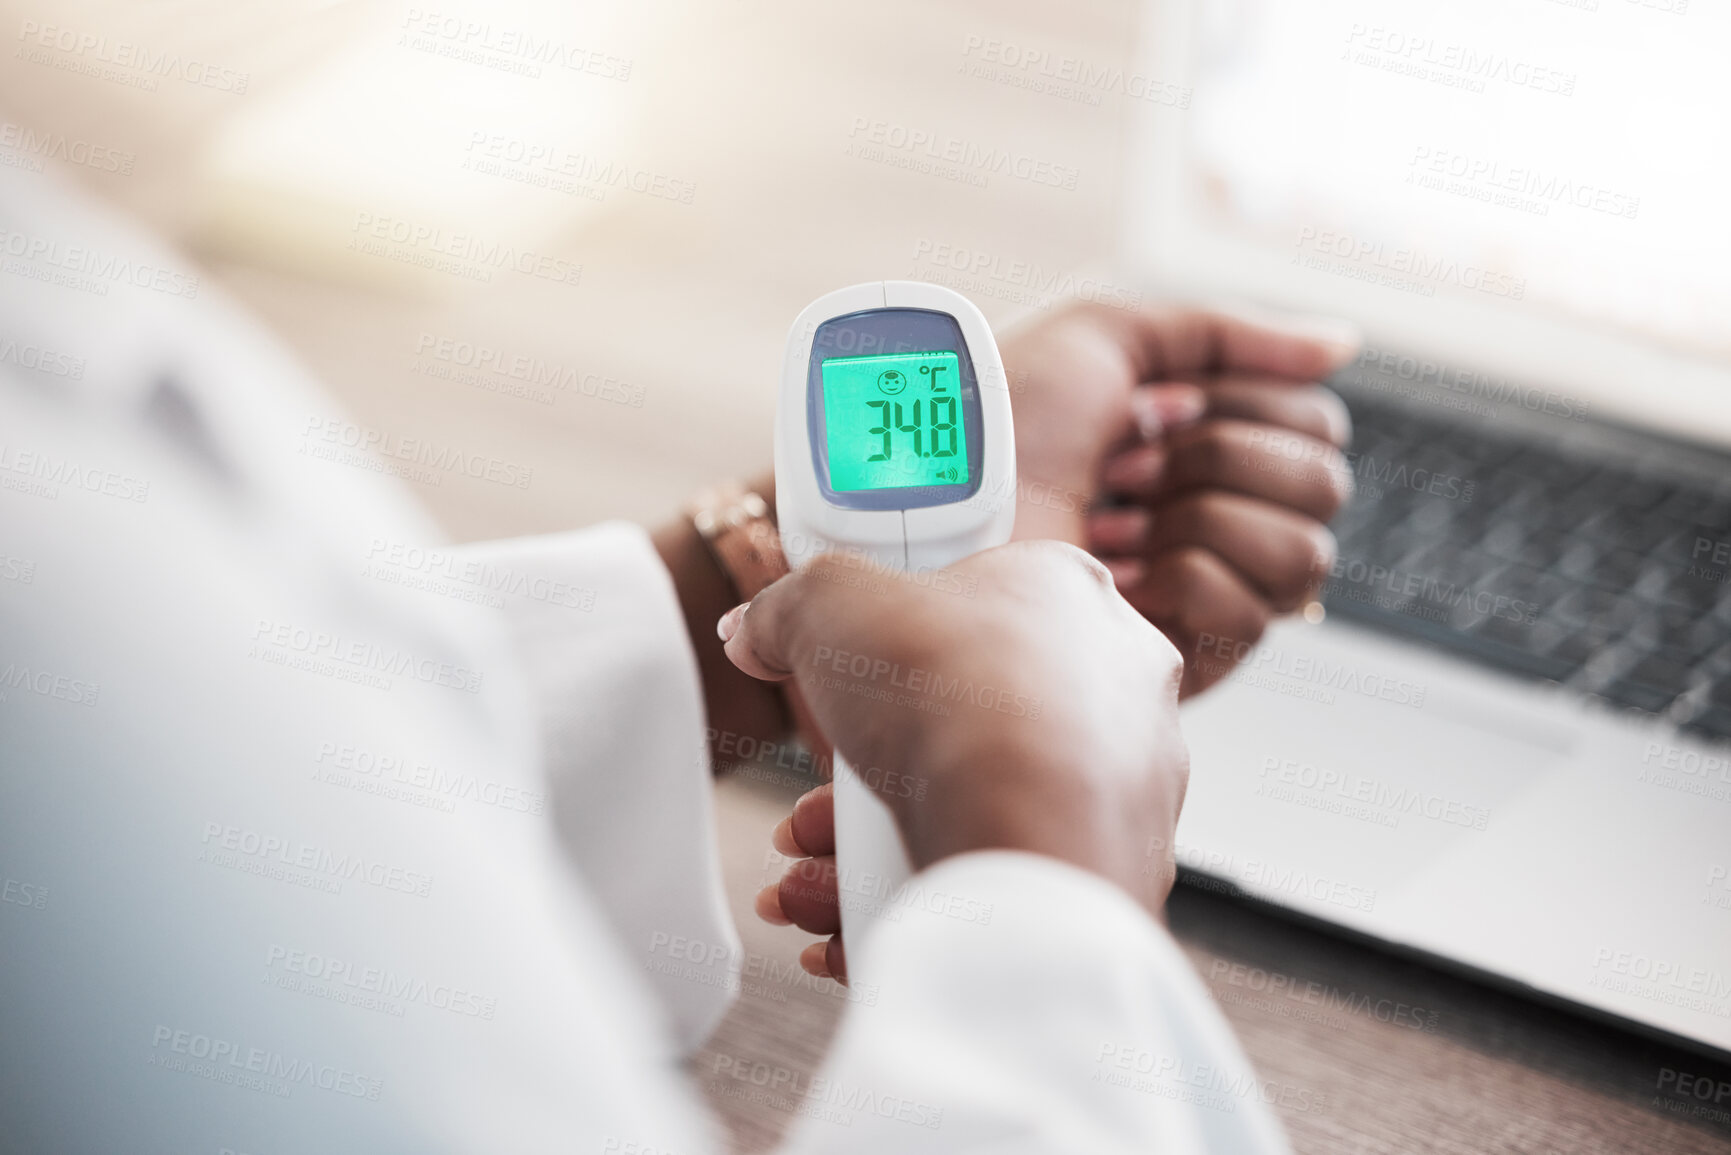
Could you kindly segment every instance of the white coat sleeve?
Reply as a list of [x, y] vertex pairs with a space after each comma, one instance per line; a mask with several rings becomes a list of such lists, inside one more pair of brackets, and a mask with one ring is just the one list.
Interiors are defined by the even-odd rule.
[[854, 963], [878, 988], [876, 1005], [851, 1007], [824, 1070], [806, 1089], [789, 1150], [800, 1155], [841, 1152], [1122, 1153], [1276, 1155], [1288, 1147], [1266, 1104], [1270, 1085], [1257, 1080], [1223, 1018], [1173, 939], [1122, 891], [1099, 877], [1049, 858], [994, 850], [951, 858], [915, 877], [899, 906], [900, 917], [877, 928]]
[[463, 546], [452, 551], [454, 565], [479, 589], [495, 590], [534, 700], [551, 814], [561, 845], [600, 902], [628, 953], [668, 1010], [681, 1048], [691, 1052], [710, 1034], [731, 1001], [741, 949], [727, 906], [721, 879], [701, 683], [671, 576], [642, 528], [615, 521], [580, 531]]

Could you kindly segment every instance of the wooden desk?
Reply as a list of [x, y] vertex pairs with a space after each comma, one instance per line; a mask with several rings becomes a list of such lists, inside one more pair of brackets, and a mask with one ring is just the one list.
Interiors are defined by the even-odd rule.
[[[1731, 1086], [1731, 1064], [1719, 1063], [1304, 927], [1204, 889], [1180, 885], [1169, 906], [1170, 925], [1231, 1021], [1299, 1155], [1541, 1155], [1731, 1153], [1731, 1092], [1717, 1105], [1676, 1094], [1667, 1069]], [[737, 1098], [741, 1083], [727, 1073], [746, 1061], [791, 1071], [803, 1082], [815, 1073], [844, 1004], [831, 985], [776, 977], [775, 967], [757, 964], [770, 977], [752, 983], [694, 1064], [694, 1074], [742, 1152], [768, 1151], [792, 1119], [787, 1097]], [[723, 786], [721, 808], [729, 894], [748, 951], [766, 960], [790, 963], [810, 938], [795, 929], [767, 927], [752, 916], [751, 897], [775, 875], [765, 869], [769, 832], [798, 793], [791, 784], [736, 781]]]

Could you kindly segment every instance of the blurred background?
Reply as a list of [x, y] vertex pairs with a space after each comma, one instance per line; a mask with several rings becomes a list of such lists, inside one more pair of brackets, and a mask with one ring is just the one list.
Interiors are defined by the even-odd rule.
[[[1110, 253], [1124, 97], [1079, 104], [969, 75], [970, 43], [1015, 37], [1053, 52], [1115, 61], [1130, 50], [1131, 3], [891, 4], [863, 20], [837, 6], [786, 2], [606, 4], [529, 0], [457, 6], [300, 0], [248, 4], [75, 2], [6, 5], [14, 52], [0, 77], [0, 104], [14, 125], [99, 146], [98, 163], [49, 163], [163, 232], [285, 339], [366, 425], [484, 452], [534, 469], [526, 490], [458, 477], [416, 491], [458, 540], [558, 529], [614, 515], [648, 520], [672, 513], [698, 484], [764, 467], [770, 458], [774, 387], [788, 323], [807, 301], [834, 286], [887, 276], [939, 277], [983, 254], [997, 267], [968, 287], [994, 324], [1051, 302], [1015, 264], [1049, 280]], [[946, 147], [1014, 152], [1039, 162], [1039, 179], [955, 170], [953, 180], [900, 167], [929, 155], [902, 146], [916, 132]], [[205, 67], [164, 74], [147, 61], [174, 52]], [[145, 67], [107, 65], [126, 44], [138, 46]]]

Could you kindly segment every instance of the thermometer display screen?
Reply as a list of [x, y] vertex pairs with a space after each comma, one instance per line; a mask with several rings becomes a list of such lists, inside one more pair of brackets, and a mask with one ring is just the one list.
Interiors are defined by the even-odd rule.
[[830, 488], [839, 492], [967, 483], [970, 475], [958, 354], [948, 350], [822, 360], [821, 365]]

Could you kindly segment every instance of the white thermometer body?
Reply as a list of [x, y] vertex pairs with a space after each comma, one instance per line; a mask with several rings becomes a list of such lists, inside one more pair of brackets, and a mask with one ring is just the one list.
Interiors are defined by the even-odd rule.
[[[777, 511], [784, 552], [796, 570], [824, 551], [843, 553], [870, 580], [870, 570], [928, 572], [1010, 539], [1016, 503], [1015, 451], [1009, 394], [1000, 355], [985, 319], [967, 298], [942, 286], [886, 280], [854, 286], [824, 295], [801, 312], [790, 333], [778, 401], [775, 456]], [[880, 769], [848, 767], [838, 752], [834, 768], [838, 879], [844, 937], [857, 946], [876, 922], [900, 918], [897, 891], [913, 872], [893, 817], [866, 781], [882, 782]], [[870, 686], [878, 655], [839, 655], [833, 650], [822, 658], [825, 675], [860, 683], [859, 692], [897, 692], [892, 685]], [[917, 787], [918, 768], [898, 768], [893, 788]]]

